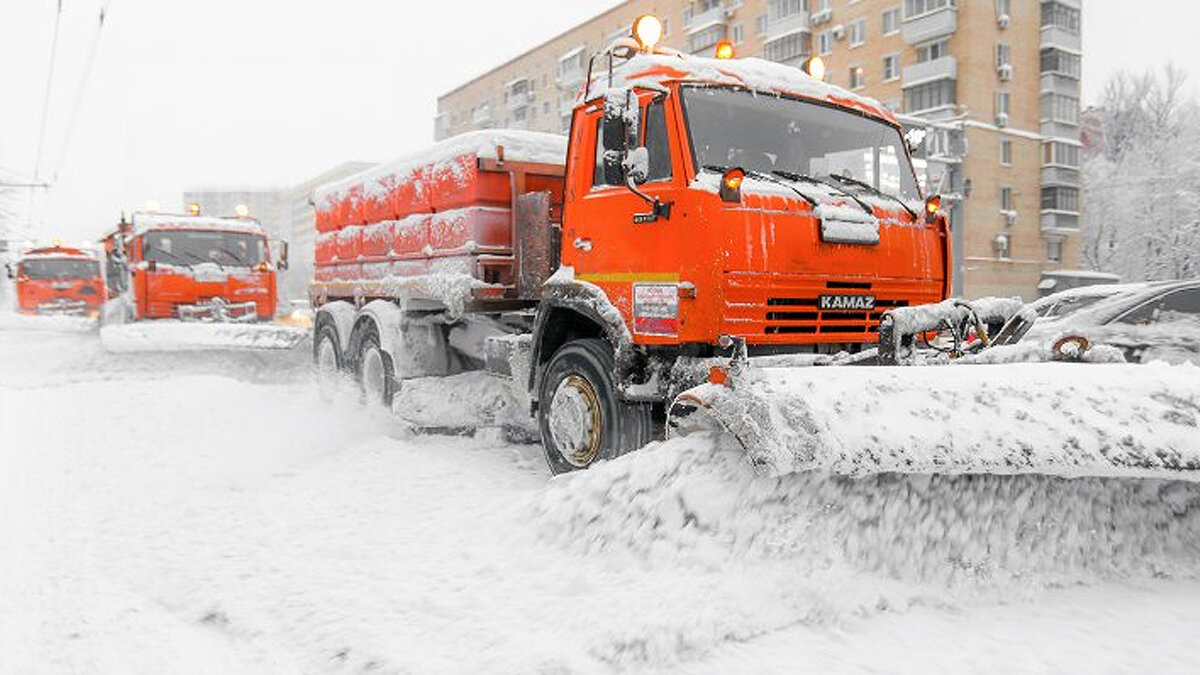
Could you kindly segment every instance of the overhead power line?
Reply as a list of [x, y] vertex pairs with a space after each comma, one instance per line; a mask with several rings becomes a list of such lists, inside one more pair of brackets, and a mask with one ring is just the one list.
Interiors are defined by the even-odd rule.
[[84, 69], [72, 107], [58, 157], [49, 178], [52, 182], [57, 181], [59, 172], [65, 162], [81, 108], [86, 94], [87, 87], [93, 71], [102, 32], [105, 25], [105, 19], [111, 1], [104, 4], [99, 11], [98, 22], [89, 50]]
[[[53, 33], [41, 117], [39, 136], [33, 171], [35, 181], [40, 178], [41, 158], [43, 150], [52, 90], [58, 46], [58, 40], [62, 14], [62, 0], [57, 0], [54, 28]], [[29, 202], [27, 227], [32, 229], [33, 224], [34, 196], [31, 191]]]

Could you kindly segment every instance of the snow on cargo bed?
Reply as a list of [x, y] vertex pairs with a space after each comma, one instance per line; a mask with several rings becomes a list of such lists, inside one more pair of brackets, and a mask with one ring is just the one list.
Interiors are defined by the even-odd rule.
[[481, 158], [498, 159], [498, 148], [502, 146], [505, 160], [540, 163], [565, 164], [568, 139], [561, 135], [519, 130], [498, 129], [469, 132], [443, 140], [424, 150], [406, 155], [392, 161], [383, 163], [359, 173], [319, 187], [313, 192], [314, 201], [319, 207], [330, 200], [344, 198], [351, 188], [361, 188], [365, 196], [381, 197], [387, 195], [389, 183], [412, 181], [419, 169], [430, 167], [454, 170], [456, 158], [466, 154]]

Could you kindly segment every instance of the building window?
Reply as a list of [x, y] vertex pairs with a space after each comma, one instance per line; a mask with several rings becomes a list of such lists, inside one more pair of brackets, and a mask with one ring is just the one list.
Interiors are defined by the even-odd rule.
[[769, 7], [769, 15], [771, 21], [776, 21], [784, 19], [796, 14], [805, 13], [809, 12], [809, 4], [808, 0], [771, 0]]
[[818, 54], [824, 56], [832, 53], [833, 39], [832, 32], [827, 30], [817, 34], [817, 42]]
[[1051, 73], [1077, 79], [1081, 78], [1081, 58], [1079, 54], [1075, 54], [1054, 48], [1041, 49], [1041, 70], [1043, 74]]
[[807, 56], [808, 51], [804, 33], [793, 33], [767, 43], [764, 47], [764, 59], [780, 62], [784, 62]]
[[899, 54], [891, 54], [883, 57], [883, 81], [890, 81], [900, 78], [899, 58]]
[[731, 26], [731, 39], [734, 45], [744, 45], [744, 24], [738, 23]]
[[905, 89], [905, 110], [910, 113], [922, 111], [953, 105], [955, 101], [955, 80], [945, 79], [918, 85]]
[[851, 46], [858, 46], [864, 44], [866, 37], [866, 23], [865, 19], [860, 19], [850, 23], [849, 33]]
[[863, 68], [859, 66], [850, 67], [849, 74], [849, 83], [851, 89], [859, 89], [865, 86], [865, 77]]
[[756, 17], [756, 35], [761, 36], [765, 34], [767, 30], [767, 15], [763, 14]]
[[685, 28], [689, 26], [692, 22], [693, 15], [693, 11], [690, 6], [684, 8], [682, 12], [682, 21]]
[[1006, 120], [1011, 110], [1010, 102], [1011, 98], [1010, 92], [1004, 91], [997, 91], [995, 98], [996, 116], [1004, 115]]
[[1009, 186], [1004, 186], [1000, 188], [1000, 209], [1003, 211], [1012, 211], [1015, 209], [1013, 201], [1013, 189]]
[[900, 16], [900, 7], [885, 10], [882, 14], [882, 34], [887, 35], [893, 34], [899, 32]]
[[948, 42], [948, 38], [917, 47], [917, 59], [918, 63], [922, 63], [934, 60], [949, 55]]
[[688, 41], [688, 51], [694, 54], [707, 50], [713, 47], [720, 41], [726, 39], [727, 35], [727, 26], [724, 24], [716, 24], [699, 31], [689, 36]]
[[1048, 165], [1055, 165], [1074, 168], [1080, 167], [1080, 148], [1079, 146], [1058, 141], [1052, 141], [1043, 144], [1043, 164]]
[[1049, 239], [1047, 242], [1047, 260], [1053, 262], [1062, 262], [1063, 242], [1059, 239]]
[[1041, 195], [1041, 209], [1046, 210], [1061, 211], [1074, 213], [1078, 211], [1078, 188], [1066, 186], [1047, 186], [1042, 188]]
[[1011, 246], [1010, 235], [1006, 233], [999, 233], [994, 240], [994, 246], [997, 259], [1004, 260], [1010, 259], [1011, 255]]
[[923, 15], [941, 9], [948, 7], [954, 7], [956, 3], [952, 0], [905, 0], [904, 5], [904, 18], [909, 19]]
[[1009, 139], [1001, 139], [999, 144], [1000, 152], [1000, 160], [1001, 164], [1011, 166], [1012, 164], [1012, 141]]
[[1080, 10], [1055, 2], [1043, 2], [1041, 6], [1042, 12], [1042, 19], [1041, 24], [1043, 28], [1052, 27], [1060, 29], [1072, 34], [1080, 34]]
[[997, 17], [1002, 17], [1011, 16], [1010, 5], [1010, 0], [995, 0], [995, 2]]
[[1078, 125], [1079, 98], [1059, 94], [1047, 93], [1042, 96], [1042, 119], [1073, 125]]
[[832, 7], [832, 0], [816, 0], [816, 11], [831, 11]]
[[1011, 46], [1006, 43], [998, 43], [996, 46], [996, 67], [1011, 66]]

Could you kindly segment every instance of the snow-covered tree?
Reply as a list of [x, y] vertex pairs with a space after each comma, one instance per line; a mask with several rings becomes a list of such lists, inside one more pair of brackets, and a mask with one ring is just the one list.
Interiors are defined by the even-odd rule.
[[1085, 148], [1081, 173], [1086, 197], [1083, 225], [1083, 263], [1096, 270], [1117, 273], [1127, 280], [1177, 279], [1200, 276], [1200, 104], [1185, 92], [1186, 73], [1170, 64], [1161, 71], [1136, 75], [1120, 72], [1108, 80], [1098, 109], [1092, 111], [1098, 123]]

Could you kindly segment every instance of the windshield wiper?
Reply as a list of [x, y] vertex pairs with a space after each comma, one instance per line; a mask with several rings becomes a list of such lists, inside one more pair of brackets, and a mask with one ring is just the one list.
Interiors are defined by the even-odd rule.
[[151, 244], [145, 244], [145, 248], [149, 251], [157, 251], [171, 258], [186, 267], [190, 267], [191, 265], [185, 261], [182, 257], [164, 249], [158, 247]]
[[[793, 191], [811, 206], [815, 207], [817, 203], [816, 199], [810, 196], [805, 194], [793, 185], [786, 183], [771, 175], [755, 170], [744, 170], [747, 176], [774, 183], [787, 188]], [[728, 167], [723, 167], [715, 165], [706, 165], [701, 168], [707, 170], [711, 170], [723, 174], [728, 170]]]
[[787, 179], [799, 182], [807, 182], [824, 186], [832, 189], [856, 202], [868, 215], [874, 216], [874, 212], [872, 208], [857, 196], [836, 185], [811, 175], [785, 171], [781, 170], [772, 170], [772, 173]]
[[897, 196], [883, 191], [867, 182], [847, 176], [832, 174], [829, 177], [841, 183], [857, 186], [866, 189], [872, 193], [892, 200], [900, 204], [911, 217], [915, 220], [919, 217], [904, 201]]

